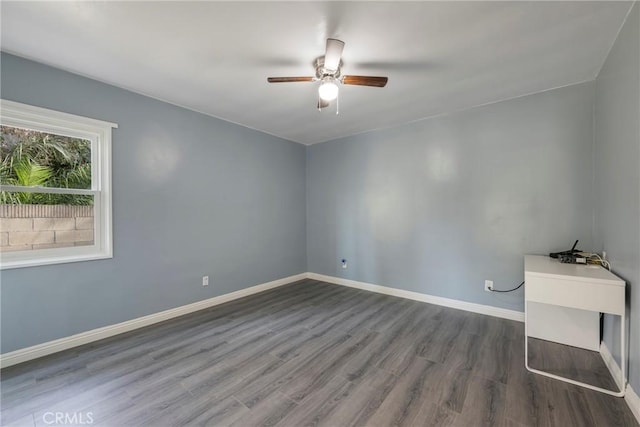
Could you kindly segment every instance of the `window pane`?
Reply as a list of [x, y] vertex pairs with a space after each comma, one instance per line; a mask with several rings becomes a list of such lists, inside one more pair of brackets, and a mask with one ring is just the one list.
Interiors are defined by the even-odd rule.
[[[89, 203], [85, 203], [87, 197], [92, 200], [93, 196], [64, 195], [72, 203], [50, 204], [41, 204], [36, 201], [51, 196], [60, 196], [51, 194], [6, 192], [1, 193], [3, 200], [0, 206], [0, 249], [3, 253], [29, 250], [94, 245], [94, 211], [93, 200]], [[5, 203], [6, 199], [21, 200], [21, 203]], [[81, 202], [73, 203], [74, 199], [82, 198]]]
[[0, 173], [0, 182], [7, 185], [38, 186], [64, 188], [91, 189], [91, 141], [87, 140], [31, 130], [7, 126], [0, 126], [0, 157], [2, 162]]

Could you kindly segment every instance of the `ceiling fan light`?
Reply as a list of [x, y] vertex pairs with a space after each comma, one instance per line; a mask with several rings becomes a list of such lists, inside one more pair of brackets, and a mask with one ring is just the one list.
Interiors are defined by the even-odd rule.
[[318, 91], [320, 98], [326, 101], [331, 101], [337, 98], [339, 89], [336, 83], [332, 80], [327, 80], [322, 82], [322, 83], [319, 87]]

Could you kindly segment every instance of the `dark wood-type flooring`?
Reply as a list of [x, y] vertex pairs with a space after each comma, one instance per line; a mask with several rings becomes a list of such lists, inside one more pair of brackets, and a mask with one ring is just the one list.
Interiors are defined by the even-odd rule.
[[[526, 372], [524, 367], [523, 323], [307, 280], [295, 283], [115, 337], [5, 369], [1, 373], [2, 425], [45, 426], [55, 412], [73, 415], [87, 424], [89, 413], [93, 425], [118, 426], [130, 425], [295, 426], [424, 426], [437, 425], [468, 426], [637, 426], [624, 400]], [[601, 361], [591, 356], [568, 356], [559, 349], [535, 342], [531, 349], [532, 364], [597, 382], [610, 381]]]

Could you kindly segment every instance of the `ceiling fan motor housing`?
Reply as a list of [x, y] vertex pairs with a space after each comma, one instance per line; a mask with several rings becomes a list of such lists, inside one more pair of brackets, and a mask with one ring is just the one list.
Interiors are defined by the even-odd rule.
[[331, 76], [337, 79], [340, 77], [341, 72], [341, 68], [343, 64], [342, 59], [340, 62], [336, 70], [329, 70], [324, 67], [324, 61], [325, 57], [323, 56], [317, 58], [314, 62], [315, 67], [316, 71], [316, 77], [321, 81], [324, 77]]

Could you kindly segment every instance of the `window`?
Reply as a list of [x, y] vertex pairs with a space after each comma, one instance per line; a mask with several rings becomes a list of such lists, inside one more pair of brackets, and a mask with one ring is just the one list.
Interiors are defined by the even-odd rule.
[[4, 100], [0, 100], [0, 246], [0, 264], [3, 269], [108, 258], [112, 258], [111, 189], [111, 131], [115, 124]]

